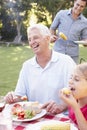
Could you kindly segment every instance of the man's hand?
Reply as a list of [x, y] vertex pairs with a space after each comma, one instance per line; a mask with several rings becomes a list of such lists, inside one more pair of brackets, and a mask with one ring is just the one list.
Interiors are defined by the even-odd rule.
[[5, 102], [9, 104], [14, 103], [20, 101], [21, 101], [21, 97], [20, 96], [16, 96], [14, 93], [14, 92], [11, 91], [10, 93], [9, 91], [5, 97]]
[[49, 42], [54, 42], [59, 38], [55, 35], [51, 35], [51, 41]]
[[49, 101], [51, 102], [48, 102], [43, 105], [42, 104], [42, 108], [48, 110], [46, 111], [52, 114], [58, 114], [62, 112], [67, 109], [66, 105], [57, 104], [53, 101]]

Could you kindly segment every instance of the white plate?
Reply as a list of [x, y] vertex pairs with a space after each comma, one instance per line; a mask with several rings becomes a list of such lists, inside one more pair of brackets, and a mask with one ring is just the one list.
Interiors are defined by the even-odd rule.
[[[12, 121], [23, 122], [36, 120], [42, 117], [47, 113], [45, 109], [41, 109], [43, 110], [38, 114], [36, 114], [33, 118], [29, 119], [19, 119], [16, 117], [11, 118], [14, 120]], [[22, 105], [32, 103], [30, 102], [17, 102], [19, 103], [14, 103], [17, 104], [21, 104]], [[11, 109], [14, 104], [13, 105], [11, 105], [10, 109]]]
[[[45, 121], [39, 122], [30, 126], [29, 124], [25, 130], [40, 130], [41, 126], [45, 124], [49, 124], [48, 123], [50, 124], [55, 123], [59, 123], [57, 122], [64, 123], [61, 121], [52, 120], [48, 121]], [[79, 130], [74, 126], [75, 125], [71, 123], [71, 129], [69, 130]]]
[[36, 120], [42, 117], [46, 114], [46, 110], [44, 109], [42, 109], [41, 113], [37, 114], [35, 114], [37, 115], [30, 119], [18, 119], [17, 117], [13, 117], [13, 119], [12, 117], [13, 121], [22, 122], [24, 122]]
[[87, 41], [74, 41], [75, 43], [80, 44], [87, 44]]

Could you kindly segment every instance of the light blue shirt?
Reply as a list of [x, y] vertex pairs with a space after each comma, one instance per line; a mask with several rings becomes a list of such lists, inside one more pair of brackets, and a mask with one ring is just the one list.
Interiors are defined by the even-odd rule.
[[57, 34], [58, 36], [59, 32], [63, 32], [67, 37], [68, 39], [69, 40], [65, 41], [61, 39], [57, 40], [54, 45], [54, 50], [62, 53], [67, 54], [71, 56], [78, 56], [79, 54], [79, 48], [78, 44], [75, 44], [74, 41], [83, 40], [83, 39], [87, 39], [87, 20], [82, 14], [75, 20], [72, 18], [71, 9], [67, 10], [62, 10], [57, 13], [50, 28], [54, 30], [58, 30], [58, 34]]
[[19, 79], [16, 87], [15, 94], [18, 95], [22, 96], [26, 95], [30, 101], [39, 101], [41, 103], [46, 103], [48, 101], [53, 100], [57, 102], [58, 103], [60, 103], [60, 98], [58, 96], [58, 90], [62, 89], [63, 87], [67, 87], [68, 85], [68, 81], [73, 70], [75, 66], [75, 64], [74, 62], [69, 56], [59, 53], [53, 51], [52, 53], [52, 57], [48, 64], [43, 69], [36, 61], [36, 57], [34, 57], [28, 60], [24, 63], [20, 73]]

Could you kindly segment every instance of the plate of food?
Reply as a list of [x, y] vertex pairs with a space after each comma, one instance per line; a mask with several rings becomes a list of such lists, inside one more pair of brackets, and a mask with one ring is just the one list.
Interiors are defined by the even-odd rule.
[[45, 109], [41, 109], [40, 104], [37, 102], [30, 102], [26, 101], [28, 102], [19, 102], [12, 105], [11, 109], [12, 117], [13, 121], [23, 122], [36, 120], [42, 117], [46, 114], [46, 110]]
[[87, 41], [74, 41], [75, 43], [80, 44], [87, 44]]
[[45, 121], [39, 122], [35, 124], [31, 125], [30, 126], [29, 124], [25, 130], [61, 130], [59, 129], [64, 130], [78, 130], [75, 126], [75, 125], [69, 122], [65, 122], [53, 120], [49, 120], [51, 121]]

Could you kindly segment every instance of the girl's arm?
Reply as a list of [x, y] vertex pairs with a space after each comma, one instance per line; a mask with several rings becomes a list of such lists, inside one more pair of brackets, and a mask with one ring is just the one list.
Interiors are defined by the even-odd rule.
[[74, 111], [75, 115], [77, 121], [78, 127], [80, 130], [86, 130], [87, 128], [87, 121], [83, 115], [78, 104], [76, 100], [73, 96], [72, 94], [68, 95], [64, 94], [61, 90], [60, 95], [60, 96], [65, 103], [69, 106], [72, 107], [73, 111]]
[[78, 125], [78, 128], [81, 130], [86, 130], [87, 128], [87, 121], [84, 117], [77, 103], [75, 110], [74, 108], [74, 111]]

